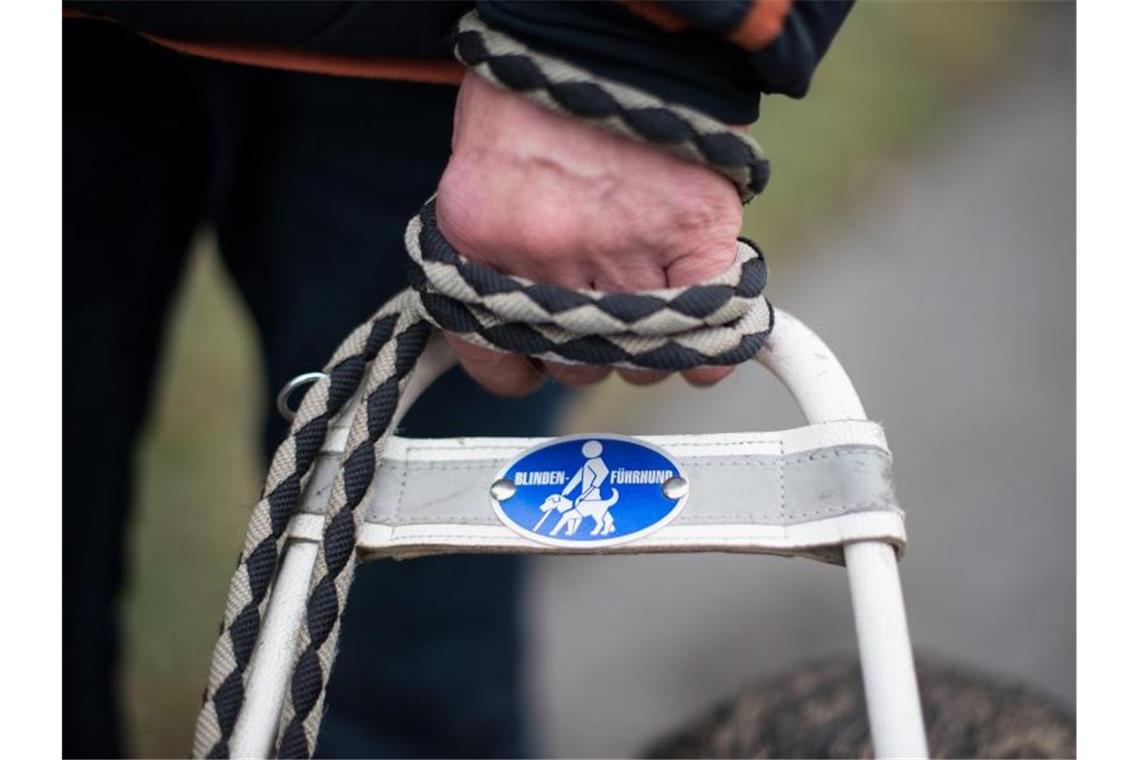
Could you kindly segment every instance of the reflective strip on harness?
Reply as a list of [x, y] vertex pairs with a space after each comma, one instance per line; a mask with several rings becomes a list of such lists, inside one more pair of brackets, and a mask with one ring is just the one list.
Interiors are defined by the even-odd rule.
[[[801, 555], [841, 565], [842, 544], [857, 540], [886, 540], [902, 552], [906, 539], [902, 512], [894, 495], [890, 455], [880, 425], [864, 421], [836, 421], [771, 433], [647, 436], [641, 439], [665, 450], [681, 464], [691, 481], [688, 505], [672, 523], [649, 535], [620, 546], [555, 547], [532, 541], [504, 527], [492, 510], [488, 489], [498, 471], [520, 453], [549, 439], [526, 438], [392, 439], [386, 447], [365, 505], [364, 525], [357, 545], [368, 558], [396, 558], [445, 553], [518, 552], [535, 553], [635, 553], [693, 551], [741, 552]], [[319, 459], [302, 510], [289, 529], [292, 537], [319, 540], [323, 511], [338, 463], [337, 441], [344, 439], [333, 430]]]

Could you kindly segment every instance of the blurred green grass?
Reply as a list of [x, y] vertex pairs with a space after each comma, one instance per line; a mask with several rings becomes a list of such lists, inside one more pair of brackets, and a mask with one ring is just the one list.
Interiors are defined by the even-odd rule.
[[[156, 399], [138, 455], [135, 520], [130, 540], [133, 580], [124, 601], [127, 640], [124, 679], [132, 751], [144, 757], [176, 757], [187, 753], [226, 589], [249, 511], [256, 499], [263, 467], [255, 445], [259, 411], [267, 401], [260, 394], [259, 356], [250, 322], [206, 235], [197, 241], [170, 324]], [[795, 241], [845, 205], [857, 204], [884, 171], [937, 132], [955, 108], [1016, 65], [1018, 48], [1050, 9], [1047, 4], [992, 2], [864, 2], [856, 7], [817, 74], [811, 94], [801, 102], [778, 97], [765, 100], [756, 133], [773, 163], [772, 185], [747, 209], [745, 231], [764, 247], [775, 278], [784, 267], [795, 267]]]

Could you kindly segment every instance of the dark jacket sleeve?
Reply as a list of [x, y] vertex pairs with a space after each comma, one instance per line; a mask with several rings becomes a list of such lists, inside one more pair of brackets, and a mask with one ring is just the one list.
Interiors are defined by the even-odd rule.
[[371, 2], [318, 0], [228, 0], [224, 2], [190, 2], [170, 0], [129, 1], [123, 0], [64, 0], [63, 9], [117, 21], [133, 31], [184, 41], [203, 43], [246, 43], [274, 45], [310, 52], [365, 56], [450, 59], [454, 26], [459, 17], [473, 6], [472, 0]]
[[[480, 0], [476, 4], [484, 21], [538, 50], [560, 57], [595, 73], [643, 89], [666, 100], [688, 105], [729, 123], [742, 124], [756, 120], [761, 94], [777, 93], [799, 98], [806, 92], [815, 69], [851, 7], [853, 0], [636, 0], [607, 2]], [[282, 45], [303, 50], [344, 54], [440, 58], [451, 56], [451, 33], [458, 18], [473, 6], [471, 0], [444, 2], [125, 2], [113, 0], [66, 0], [65, 9], [110, 18], [142, 33], [198, 42], [238, 42]]]
[[729, 123], [746, 124], [757, 118], [761, 93], [801, 97], [807, 92], [813, 73], [852, 6], [854, 0], [661, 0], [657, 2], [521, 2], [517, 0], [480, 0], [476, 3], [484, 21], [542, 52], [558, 56], [595, 73], [643, 89], [663, 99], [688, 105]]

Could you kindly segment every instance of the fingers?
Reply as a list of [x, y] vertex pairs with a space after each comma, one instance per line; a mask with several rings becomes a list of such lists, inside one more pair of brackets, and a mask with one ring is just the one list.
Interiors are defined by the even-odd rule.
[[611, 372], [610, 368], [587, 365], [568, 364], [550, 361], [542, 361], [543, 368], [549, 375], [559, 382], [572, 386], [579, 386], [592, 384], [605, 379]]
[[[497, 395], [513, 398], [525, 396], [539, 388], [544, 381], [544, 372], [557, 381], [570, 386], [583, 386], [603, 381], [611, 372], [610, 368], [545, 361], [540, 362], [541, 369], [527, 357], [499, 352], [473, 345], [452, 334], [447, 334], [447, 339], [465, 370], [484, 388]], [[732, 372], [732, 367], [713, 367], [688, 370], [681, 374], [694, 387], [709, 387]], [[662, 371], [619, 369], [618, 373], [625, 381], [638, 386], [655, 384], [669, 377], [670, 373]]]
[[[586, 365], [573, 365], [554, 362], [543, 362], [543, 369], [557, 381], [572, 386], [583, 386], [599, 382], [609, 376], [611, 369]], [[732, 372], [734, 367], [710, 367], [688, 370], [681, 373], [687, 382], [694, 387], [703, 388], [714, 385]], [[625, 381], [636, 386], [646, 386], [658, 383], [668, 378], [672, 374], [665, 371], [622, 369], [617, 369], [618, 375]]]
[[710, 387], [727, 376], [733, 371], [734, 367], [702, 367], [683, 372], [682, 374], [686, 381], [691, 385], [699, 388]]
[[667, 378], [670, 374], [664, 371], [648, 370], [619, 369], [618, 373], [620, 377], [630, 384], [638, 386], [645, 386], [655, 384]]
[[536, 390], [543, 384], [544, 376], [527, 357], [490, 350], [473, 345], [451, 334], [445, 335], [460, 362], [469, 375], [491, 393], [510, 398], [522, 397]]
[[[688, 370], [680, 373], [690, 385], [699, 388], [710, 387], [731, 373], [734, 368], [730, 367], [710, 367]], [[638, 370], [621, 369], [617, 372], [626, 381], [634, 385], [641, 386], [656, 384], [668, 378], [671, 374], [664, 371]]]

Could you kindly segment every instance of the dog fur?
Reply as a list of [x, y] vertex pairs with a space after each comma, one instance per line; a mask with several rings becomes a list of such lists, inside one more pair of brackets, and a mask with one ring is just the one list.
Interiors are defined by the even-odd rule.
[[[758, 679], [739, 695], [652, 746], [645, 756], [655, 758], [869, 758], [873, 756], [858, 662], [843, 658], [818, 662], [782, 675]], [[1072, 758], [1076, 750], [1075, 718], [1051, 700], [1021, 686], [970, 671], [924, 655], [916, 663], [931, 758]]]

